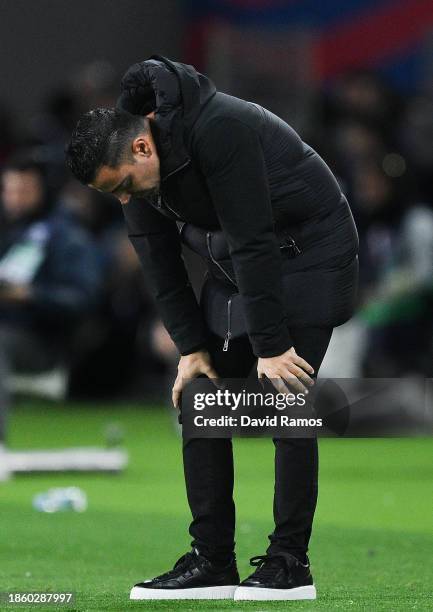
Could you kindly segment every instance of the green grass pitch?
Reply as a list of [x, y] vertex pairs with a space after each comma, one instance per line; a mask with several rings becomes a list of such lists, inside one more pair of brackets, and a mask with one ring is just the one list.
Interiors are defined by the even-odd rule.
[[[103, 443], [103, 428], [112, 421], [122, 423], [126, 433], [125, 441], [130, 454], [130, 466], [123, 475], [55, 475], [21, 476], [0, 485], [0, 591], [76, 591], [75, 606], [2, 606], [6, 609], [35, 610], [123, 611], [128, 609], [184, 611], [232, 610], [261, 612], [280, 610], [387, 610], [432, 610], [433, 527], [432, 472], [433, 445], [431, 439], [320, 440], [320, 492], [310, 556], [319, 598], [316, 602], [258, 603], [212, 602], [129, 602], [128, 595], [133, 583], [168, 569], [178, 557], [189, 549], [190, 538], [187, 531], [189, 516], [184, 489], [179, 437], [168, 409], [145, 409], [129, 405], [59, 407], [24, 403], [15, 409], [11, 419], [10, 445], [14, 448], [42, 448]], [[241, 578], [249, 573], [248, 557], [264, 553], [272, 524], [273, 450], [271, 440], [235, 440], [237, 518], [237, 551]], [[88, 494], [89, 508], [85, 513], [59, 513], [47, 515], [32, 510], [32, 495], [51, 486], [81, 486]]]

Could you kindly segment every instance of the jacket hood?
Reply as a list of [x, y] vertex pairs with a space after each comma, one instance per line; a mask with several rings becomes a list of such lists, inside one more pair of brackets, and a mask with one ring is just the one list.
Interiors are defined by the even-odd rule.
[[150, 123], [160, 159], [162, 180], [189, 161], [188, 146], [191, 131], [202, 109], [216, 93], [216, 88], [213, 82], [190, 65], [172, 61], [160, 55], [152, 55], [149, 59], [132, 65], [121, 80], [121, 93], [116, 106], [133, 113], [144, 115], [154, 111], [155, 119]]

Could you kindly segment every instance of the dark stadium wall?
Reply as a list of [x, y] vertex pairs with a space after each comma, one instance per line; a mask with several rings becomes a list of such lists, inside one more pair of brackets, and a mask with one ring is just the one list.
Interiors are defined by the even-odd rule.
[[143, 59], [155, 51], [175, 58], [179, 57], [182, 29], [180, 21], [179, 1], [175, 0], [71, 0], [0, 0], [0, 35], [1, 47], [0, 78], [1, 85], [0, 102], [12, 106], [17, 114], [38, 111], [47, 93], [64, 82], [66, 75], [92, 60], [101, 59], [110, 61], [118, 72], [124, 71], [130, 63]]

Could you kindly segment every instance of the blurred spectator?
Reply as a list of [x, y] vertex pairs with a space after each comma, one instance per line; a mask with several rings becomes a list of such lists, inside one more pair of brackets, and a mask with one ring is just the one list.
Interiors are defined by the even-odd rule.
[[382, 160], [387, 154], [396, 150], [399, 138], [397, 133], [398, 123], [403, 110], [401, 98], [389, 87], [384, 79], [371, 70], [360, 69], [343, 74], [324, 93], [320, 94], [319, 118], [316, 133], [312, 135], [312, 140], [333, 169], [340, 177], [344, 187], [351, 177], [352, 172], [360, 161]]
[[380, 75], [371, 70], [365, 69], [358, 69], [345, 73], [338, 78], [331, 89], [327, 92], [324, 118], [325, 124], [333, 124], [339, 120], [353, 120], [375, 130], [386, 139], [392, 138], [402, 107], [400, 98]]
[[382, 235], [381, 240], [376, 234], [376, 246], [387, 246], [387, 254], [382, 259], [376, 272], [377, 281], [369, 296], [361, 308], [360, 315], [367, 323], [368, 327], [366, 350], [363, 360], [363, 374], [369, 377], [400, 377], [414, 374], [429, 377], [433, 375], [433, 212], [428, 206], [416, 205], [411, 207], [403, 214], [398, 227], [388, 236]]
[[353, 120], [342, 120], [334, 124], [328, 138], [328, 142], [324, 154], [326, 158], [347, 188], [348, 189], [353, 178], [353, 175], [359, 164], [368, 160], [384, 158], [386, 151], [386, 147], [381, 135], [371, 128]]
[[48, 188], [45, 169], [30, 155], [17, 155], [7, 163], [2, 172], [2, 211], [4, 219], [0, 237], [0, 436], [5, 436], [5, 415], [9, 401], [7, 391], [7, 377], [14, 371], [34, 372], [47, 370], [68, 359], [68, 348], [71, 335], [82, 317], [94, 307], [98, 300], [101, 283], [100, 268], [94, 248], [85, 232], [74, 223], [58, 212], [55, 201]]
[[[360, 283], [358, 316], [346, 325], [346, 333], [335, 333], [335, 342], [341, 337], [343, 345], [352, 333], [357, 334], [358, 356], [351, 355], [350, 360], [358, 362], [358, 375], [390, 377], [412, 374], [433, 376], [433, 185], [431, 175], [433, 169], [432, 126], [432, 99], [428, 90], [405, 101], [391, 89], [382, 77], [369, 70], [357, 70], [341, 76], [327, 89], [316, 134], [317, 146], [338, 176], [344, 190], [347, 194], [356, 220], [360, 239]], [[332, 351], [343, 357], [347, 354], [344, 345]], [[343, 364], [334, 371], [344, 371]]]
[[431, 297], [433, 285], [433, 213], [428, 207], [417, 204], [414, 198], [414, 190], [410, 181], [397, 175], [396, 168], [392, 171], [392, 164], [399, 165], [399, 158], [388, 160], [389, 168], [383, 163], [359, 159], [353, 170], [351, 198], [360, 236], [360, 317], [367, 323], [366, 349], [362, 358], [364, 376], [393, 377], [413, 373], [431, 375], [433, 320], [431, 313]]
[[373, 290], [387, 265], [393, 251], [395, 241], [398, 237], [400, 225], [404, 211], [408, 204], [405, 191], [403, 185], [385, 173], [380, 162], [373, 159], [366, 161], [360, 158], [353, 167], [349, 181], [351, 195], [350, 200], [360, 236], [360, 297]]

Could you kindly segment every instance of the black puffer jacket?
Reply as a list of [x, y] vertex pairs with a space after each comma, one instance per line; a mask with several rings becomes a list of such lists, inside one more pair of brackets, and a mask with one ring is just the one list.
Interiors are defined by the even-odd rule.
[[131, 66], [123, 78], [118, 106], [135, 114], [146, 114], [155, 109], [156, 114], [151, 126], [161, 163], [161, 196], [155, 201], [133, 199], [123, 208], [131, 240], [150, 279], [163, 322], [182, 355], [206, 346], [208, 332], [184, 267], [176, 221], [182, 220], [207, 229], [222, 229], [227, 241], [238, 287], [242, 297], [247, 330], [255, 355], [265, 357], [281, 354], [292, 346], [282, 300], [281, 257], [275, 231], [279, 226], [290, 226], [304, 247], [302, 257], [296, 258], [298, 268], [338, 263], [357, 253], [358, 239], [350, 209], [331, 171], [319, 155], [303, 141], [289, 125], [259, 105], [218, 92], [210, 80], [190, 66], [174, 62], [160, 56], [153, 56], [148, 60]]

